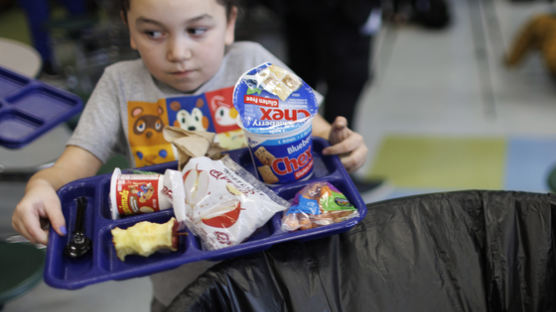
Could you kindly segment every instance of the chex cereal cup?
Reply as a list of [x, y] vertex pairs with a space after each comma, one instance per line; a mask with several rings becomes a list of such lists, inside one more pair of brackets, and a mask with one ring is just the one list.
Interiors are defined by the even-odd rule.
[[318, 103], [311, 87], [290, 71], [269, 63], [265, 63], [242, 74], [235, 87], [233, 97], [234, 105], [240, 115], [241, 126], [245, 133], [252, 158], [261, 180], [268, 184], [281, 184], [304, 179], [310, 177], [313, 168], [312, 143], [312, 120], [318, 109]]

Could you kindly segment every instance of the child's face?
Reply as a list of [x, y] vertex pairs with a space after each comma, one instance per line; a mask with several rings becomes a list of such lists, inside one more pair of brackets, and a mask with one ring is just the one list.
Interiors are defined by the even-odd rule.
[[172, 87], [183, 92], [193, 91], [211, 78], [219, 70], [225, 51], [225, 46], [231, 44], [234, 40], [234, 30], [237, 11], [234, 9], [229, 19], [226, 15], [226, 9], [215, 0], [130, 0], [130, 10], [127, 13], [127, 21], [130, 34], [130, 46], [139, 52], [143, 61], [150, 72], [154, 77]]

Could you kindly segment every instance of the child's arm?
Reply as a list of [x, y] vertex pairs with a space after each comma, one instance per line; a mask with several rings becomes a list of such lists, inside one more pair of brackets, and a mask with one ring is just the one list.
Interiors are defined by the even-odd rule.
[[328, 139], [331, 145], [322, 150], [324, 155], [339, 155], [342, 163], [348, 172], [352, 172], [361, 167], [367, 159], [367, 155], [368, 149], [363, 138], [359, 133], [355, 132], [348, 128], [346, 117], [337, 116], [332, 125], [330, 124], [318, 114], [313, 118], [313, 135]]
[[61, 210], [61, 205], [56, 190], [65, 184], [74, 180], [94, 175], [99, 169], [102, 163], [99, 159], [89, 152], [81, 148], [74, 146], [68, 146], [52, 167], [47, 168], [40, 171], [33, 175], [27, 184], [24, 197], [17, 205], [12, 217], [12, 227], [32, 242], [46, 244], [48, 232], [41, 227], [41, 220], [47, 219], [55, 231], [60, 235], [66, 235], [65, 220]]

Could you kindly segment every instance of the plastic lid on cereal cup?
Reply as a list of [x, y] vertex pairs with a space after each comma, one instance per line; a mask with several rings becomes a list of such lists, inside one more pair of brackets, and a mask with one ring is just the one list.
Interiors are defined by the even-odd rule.
[[318, 111], [318, 103], [312, 88], [305, 83], [302, 79], [289, 70], [267, 62], [249, 70], [240, 77], [234, 89], [233, 102], [240, 115], [240, 125], [246, 131], [256, 134], [275, 134], [292, 131], [306, 124]]

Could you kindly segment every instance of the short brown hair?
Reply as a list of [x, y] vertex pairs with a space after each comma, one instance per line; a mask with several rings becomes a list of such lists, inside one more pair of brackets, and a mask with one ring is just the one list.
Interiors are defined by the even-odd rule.
[[[233, 7], [237, 7], [239, 4], [239, 0], [215, 0], [221, 5], [225, 6], [226, 10], [226, 14], [229, 19]], [[129, 10], [130, 6], [130, 0], [120, 0], [121, 10], [122, 13], [125, 20], [127, 21], [127, 11]]]

